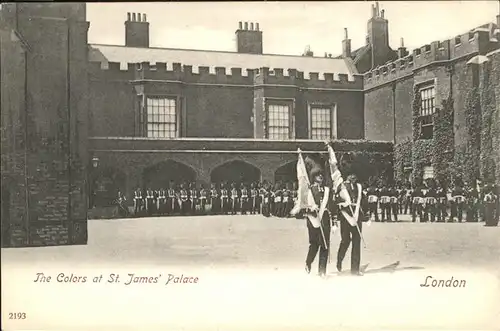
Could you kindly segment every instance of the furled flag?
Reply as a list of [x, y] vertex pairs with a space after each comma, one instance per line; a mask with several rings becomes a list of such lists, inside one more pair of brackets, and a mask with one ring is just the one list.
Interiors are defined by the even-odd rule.
[[[347, 190], [343, 184], [343, 178], [341, 173], [338, 167], [338, 162], [331, 144], [326, 143], [329, 155], [330, 175], [331, 176], [333, 192], [338, 192], [338, 196], [340, 200], [339, 206], [344, 207], [348, 207], [348, 209], [351, 213], [350, 214], [345, 211], [342, 211], [347, 221], [353, 226], [357, 226], [359, 215], [359, 204], [353, 204], [350, 196]], [[357, 200], [360, 201], [360, 198]], [[353, 206], [355, 207], [353, 210]]]
[[300, 149], [298, 149], [297, 174], [298, 186], [297, 199], [294, 207], [290, 213], [292, 215], [296, 215], [300, 212], [309, 209], [314, 208], [315, 204], [314, 198], [310, 189], [310, 181], [308, 172]]

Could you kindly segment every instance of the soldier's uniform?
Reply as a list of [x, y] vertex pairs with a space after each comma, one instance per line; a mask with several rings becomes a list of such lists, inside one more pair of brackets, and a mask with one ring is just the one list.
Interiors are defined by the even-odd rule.
[[409, 185], [404, 191], [404, 214], [409, 214], [407, 213], [413, 214], [412, 199], [413, 191], [411, 187]]
[[141, 189], [137, 188], [134, 193], [134, 215], [137, 216], [138, 216], [141, 211], [143, 207], [143, 194]]
[[398, 200], [398, 214], [403, 214], [404, 200], [404, 189], [400, 187], [402, 186], [397, 186], [396, 191], [397, 196]]
[[152, 216], [155, 211], [155, 201], [156, 203], [155, 195], [154, 191], [149, 188], [148, 188], [146, 192], [146, 209], [148, 216]]
[[439, 222], [443, 222], [446, 220], [447, 214], [447, 200], [446, 190], [440, 186], [439, 185], [436, 192], [437, 204], [436, 209], [437, 217], [437, 221]]
[[[342, 269], [342, 262], [351, 243], [352, 243], [351, 260], [351, 273], [357, 275], [361, 275], [360, 269], [361, 247], [361, 238], [360, 233], [362, 230], [362, 222], [366, 221], [367, 200], [365, 195], [361, 192], [361, 197], [358, 221], [357, 220], [358, 228], [351, 225], [347, 220], [344, 214], [345, 213], [349, 216], [353, 216], [352, 212], [354, 211], [358, 202], [359, 190], [364, 190], [357, 183], [355, 176], [349, 176], [343, 185], [344, 185], [350, 197], [351, 201], [354, 205], [348, 206], [342, 206], [338, 205], [338, 218], [340, 221], [341, 242], [339, 248], [337, 258], [337, 268], [340, 272]], [[337, 202], [342, 202], [340, 198], [336, 198]]]
[[211, 210], [211, 214], [216, 214], [221, 212], [222, 211], [221, 204], [221, 200], [219, 196], [219, 192], [216, 187], [215, 183], [212, 183], [211, 186], [210, 194]]
[[366, 194], [368, 198], [367, 216], [370, 220], [373, 214], [376, 222], [379, 222], [378, 209], [378, 203], [380, 196], [379, 197], [379, 192], [375, 186], [373, 185], [372, 185], [367, 189]]
[[186, 189], [184, 184], [181, 184], [179, 193], [180, 203], [181, 214], [184, 215], [188, 214], [190, 209], [190, 206], [189, 193]]
[[238, 203], [239, 197], [239, 193], [235, 183], [232, 183], [231, 187], [231, 214], [235, 215], [236, 213], [237, 215]]
[[412, 200], [412, 222], [416, 222], [416, 218], [418, 214], [419, 219], [419, 223], [423, 221], [423, 208], [425, 203], [424, 194], [424, 193], [421, 187], [416, 187], [418, 188], [414, 189], [411, 196]]
[[392, 212], [392, 216], [394, 217], [394, 221], [398, 223], [398, 216], [399, 204], [398, 193], [396, 189], [392, 187], [389, 190], [390, 204], [389, 221], [391, 221], [391, 210]]
[[390, 216], [391, 212], [390, 195], [390, 191], [384, 186], [380, 191], [380, 207], [382, 212], [381, 219], [382, 217], [382, 222], [390, 221], [391, 217]]
[[270, 205], [271, 191], [268, 185], [266, 184], [260, 189], [261, 203], [261, 214], [264, 216], [269, 217], [271, 214]]
[[452, 197], [452, 218], [457, 220], [460, 222], [464, 221], [463, 220], [463, 211], [464, 205], [466, 201], [465, 193], [464, 189], [460, 186], [458, 186], [453, 189], [451, 193]]
[[282, 213], [283, 205], [283, 191], [278, 183], [277, 185], [276, 183], [275, 188], [273, 193], [274, 199], [273, 204], [274, 202], [273, 211], [273, 215], [277, 217], [281, 217]]
[[466, 218], [467, 222], [478, 222], [478, 209], [479, 194], [475, 187], [469, 187], [466, 192], [467, 210], [466, 214]]
[[254, 182], [251, 184], [250, 195], [250, 207], [249, 205], [250, 213], [252, 214], [256, 214], [259, 206], [258, 205], [258, 191]]
[[240, 211], [242, 215], [247, 213], [248, 209], [248, 205], [249, 193], [247, 188], [246, 185], [243, 184], [241, 188], [240, 205]]
[[[298, 186], [296, 182], [295, 181], [292, 185], [292, 203], [293, 201], [292, 210], [295, 205], [298, 199]], [[290, 209], [289, 213], [290, 215], [290, 211], [291, 211]]]
[[[312, 264], [319, 250], [319, 274], [323, 276], [326, 274], [327, 263], [330, 246], [331, 220], [334, 214], [335, 209], [331, 195], [334, 193], [330, 191], [327, 202], [327, 207], [320, 220], [320, 227], [315, 228], [309, 219], [306, 220], [309, 238], [309, 247], [306, 259], [306, 271], [310, 272]], [[325, 196], [325, 187], [321, 184], [316, 182], [311, 185], [311, 190], [316, 206], [315, 210], [307, 212], [313, 217], [320, 217], [318, 214], [319, 210]], [[317, 169], [311, 169], [311, 177], [315, 178], [317, 175], [321, 174], [321, 170]]]
[[157, 210], [158, 214], [163, 215], [165, 214], [166, 198], [166, 191], [162, 188], [160, 188], [157, 192]]
[[171, 215], [175, 213], [178, 209], [177, 205], [178, 201], [176, 191], [175, 191], [173, 183], [171, 183], [168, 190], [167, 191], [167, 214]]
[[499, 221], [498, 219], [498, 215], [499, 197], [495, 194], [493, 185], [487, 185], [484, 189], [485, 194], [483, 200], [484, 206], [484, 210], [485, 226], [498, 226]]
[[206, 207], [208, 200], [208, 193], [203, 184], [200, 187], [199, 197], [200, 211], [201, 214], [206, 214], [207, 212]]
[[117, 201], [118, 215], [121, 217], [125, 217], [129, 216], [129, 212], [128, 208], [125, 203], [127, 199], [126, 198], [124, 194], [120, 191], [118, 191], [117, 197]]
[[195, 215], [196, 213], [196, 208], [198, 201], [198, 194], [195, 183], [191, 183], [190, 186], [189, 194], [190, 202], [190, 213], [191, 215]]
[[220, 203], [221, 208], [220, 209], [222, 214], [227, 214], [229, 211], [229, 192], [227, 188], [226, 189], [225, 184], [221, 184], [221, 200], [220, 198], [221, 205]]
[[435, 222], [436, 218], [436, 212], [438, 200], [437, 199], [437, 194], [436, 190], [432, 187], [430, 188], [429, 188], [425, 194], [425, 215], [424, 217], [425, 221]]
[[287, 185], [283, 185], [283, 206], [282, 213], [281, 217], [289, 217], [290, 215], [290, 211], [292, 210], [293, 206], [292, 192], [291, 192], [289, 184]]

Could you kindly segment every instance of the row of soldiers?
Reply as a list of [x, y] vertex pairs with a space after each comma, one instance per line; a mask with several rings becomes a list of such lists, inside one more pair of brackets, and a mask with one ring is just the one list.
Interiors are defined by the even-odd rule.
[[[262, 214], [266, 216], [288, 217], [293, 207], [297, 194], [296, 183], [277, 183], [273, 185], [269, 183], [259, 183], [243, 184], [211, 183], [209, 190], [202, 184], [198, 189], [195, 183], [176, 185], [172, 182], [167, 189], [153, 190], [149, 188], [145, 190], [138, 188], [134, 191], [133, 201], [134, 205], [134, 215], [138, 216], [143, 215], [151, 216], [156, 215], [169, 215], [230, 214]], [[120, 191], [117, 197], [120, 206], [126, 199]]]
[[[145, 190], [136, 189], [133, 198], [135, 215], [172, 215], [177, 214], [186, 215], [209, 214], [262, 214], [266, 216], [288, 217], [297, 196], [297, 183], [258, 183], [244, 184], [212, 183], [207, 190], [203, 184], [198, 189], [195, 183], [175, 185], [172, 181], [167, 189], [153, 190], [149, 188]], [[468, 185], [457, 185], [453, 188], [446, 189], [431, 182], [426, 185], [420, 185], [413, 188], [409, 185], [404, 189], [400, 186], [370, 185], [365, 191], [368, 201], [368, 215], [376, 221], [398, 221], [398, 215], [411, 213], [413, 223], [418, 218], [420, 222], [428, 222], [463, 221], [465, 215], [468, 222], [486, 221], [498, 221], [500, 209], [498, 205], [499, 199], [494, 186], [488, 185], [479, 188]], [[118, 200], [122, 202], [127, 199], [119, 192]]]
[[[447, 189], [431, 180], [425, 185], [419, 185], [413, 188], [409, 185], [405, 188], [379, 185], [378, 187], [374, 185], [369, 186], [366, 192], [368, 199], [368, 210], [370, 217], [374, 217], [375, 221], [398, 221], [398, 214], [411, 214], [414, 223], [418, 218], [420, 222], [463, 222], [465, 213], [465, 220], [469, 222], [477, 222], [481, 220], [487, 222], [498, 222], [500, 209], [499, 200], [496, 189], [493, 185], [476, 186], [459, 184]], [[381, 212], [380, 219], [378, 212], [379, 208]]]

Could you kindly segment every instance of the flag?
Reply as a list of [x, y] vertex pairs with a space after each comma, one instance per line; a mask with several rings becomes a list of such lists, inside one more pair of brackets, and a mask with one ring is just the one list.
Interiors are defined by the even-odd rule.
[[315, 204], [310, 187], [310, 181], [308, 172], [300, 149], [298, 149], [297, 174], [298, 185], [297, 200], [294, 207], [291, 212], [291, 215], [296, 215], [300, 212], [312, 208]]
[[328, 145], [329, 165], [331, 181], [333, 192], [337, 192], [337, 191], [339, 187], [343, 182], [342, 174], [341, 173], [338, 167], [338, 162], [333, 149], [329, 143]]

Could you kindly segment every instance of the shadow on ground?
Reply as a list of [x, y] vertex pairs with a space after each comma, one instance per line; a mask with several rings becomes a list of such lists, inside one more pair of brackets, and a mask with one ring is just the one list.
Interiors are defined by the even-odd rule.
[[[421, 270], [425, 268], [423, 267], [417, 266], [399, 267], [400, 265], [400, 261], [396, 261], [396, 262], [390, 264], [376, 269], [368, 269], [369, 264], [362, 265], [360, 268], [360, 271], [365, 274], [372, 274], [389, 273], [393, 273], [397, 271], [416, 270]], [[331, 273], [328, 275], [333, 275], [346, 276], [351, 275], [351, 274], [350, 270], [343, 270], [343, 271], [335, 273]]]

